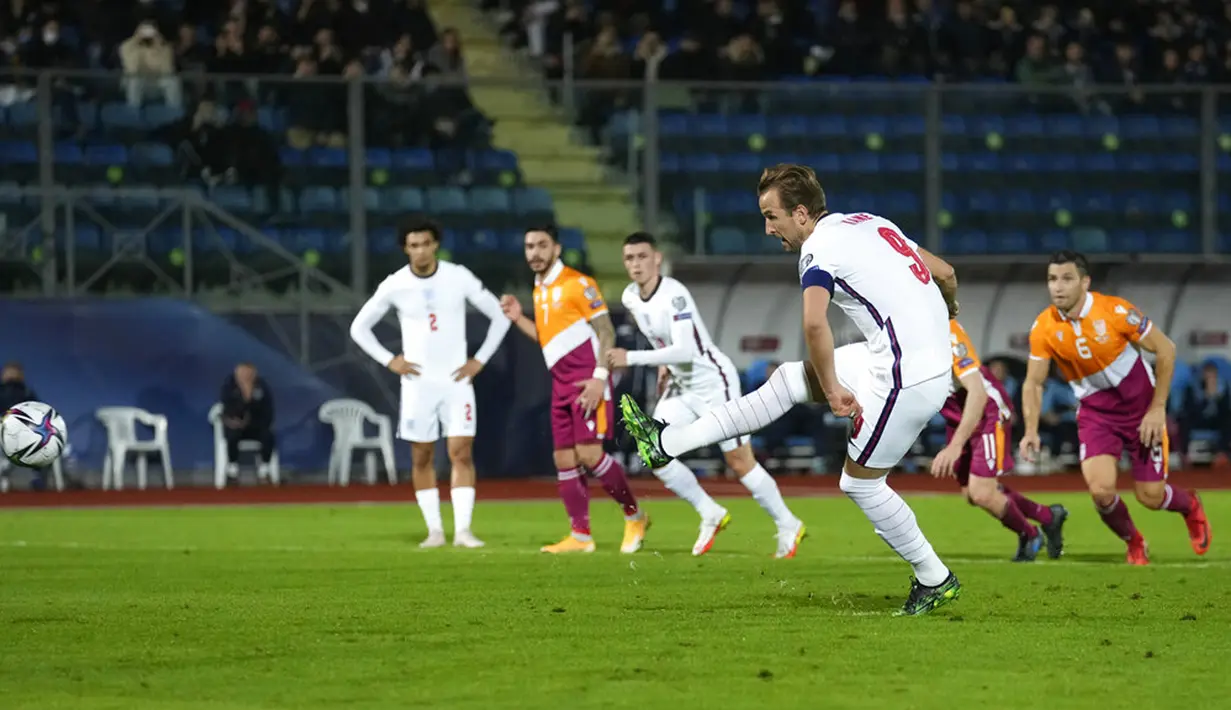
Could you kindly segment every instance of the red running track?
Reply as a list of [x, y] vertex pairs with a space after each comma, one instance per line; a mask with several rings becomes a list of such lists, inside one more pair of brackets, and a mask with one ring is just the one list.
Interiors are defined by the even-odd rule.
[[[232, 489], [193, 488], [110, 491], [84, 490], [61, 492], [14, 492], [0, 496], [0, 508], [37, 508], [84, 507], [207, 505], [414, 502], [413, 490], [407, 483], [394, 486], [379, 484], [371, 486], [360, 484], [343, 488], [320, 485], [292, 485], [281, 487], [255, 487]], [[549, 479], [479, 481], [478, 496], [480, 500], [555, 500], [556, 481]], [[1009, 477], [1013, 487], [1023, 491], [1078, 492], [1085, 490], [1081, 475], [1075, 473], [1030, 477]], [[838, 491], [838, 476], [784, 477], [776, 478], [785, 496], [836, 495]], [[1169, 479], [1173, 484], [1200, 490], [1231, 490], [1231, 470], [1174, 472]], [[953, 480], [936, 480], [927, 475], [897, 474], [891, 480], [895, 489], [904, 493], [954, 493], [956, 489]], [[631, 482], [636, 495], [649, 499], [672, 497], [656, 479], [638, 478]], [[737, 481], [705, 480], [702, 485], [712, 494], [718, 496], [745, 496], [747, 491]], [[1121, 488], [1131, 488], [1131, 478], [1122, 475], [1120, 482]]]

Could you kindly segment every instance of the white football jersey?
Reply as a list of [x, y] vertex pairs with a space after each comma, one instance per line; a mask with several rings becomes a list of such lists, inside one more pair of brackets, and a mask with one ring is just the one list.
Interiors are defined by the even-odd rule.
[[715, 345], [708, 330], [702, 320], [690, 292], [681, 282], [669, 277], [661, 277], [658, 285], [648, 299], [643, 299], [636, 283], [629, 284], [622, 296], [622, 303], [632, 316], [639, 330], [653, 344], [654, 350], [628, 351], [628, 365], [667, 366], [674, 382], [684, 390], [708, 387], [720, 387], [735, 369], [732, 363]]
[[939, 376], [947, 376], [952, 365], [948, 309], [937, 285], [917, 250], [917, 244], [905, 236], [895, 224], [884, 218], [866, 213], [832, 213], [821, 219], [801, 249], [799, 270], [802, 287], [821, 286], [830, 291], [833, 302], [854, 322], [869, 344], [874, 374], [899, 390]]
[[447, 378], [467, 361], [466, 306], [467, 301], [491, 320], [486, 338], [474, 357], [485, 364], [495, 352], [511, 324], [503, 315], [497, 298], [464, 266], [439, 261], [437, 270], [429, 276], [418, 276], [407, 265], [385, 278], [355, 317], [350, 329], [352, 340], [384, 367], [396, 356], [378, 341], [371, 330], [391, 308], [396, 310], [402, 337], [402, 354], [407, 361], [418, 366], [422, 377], [440, 379]]

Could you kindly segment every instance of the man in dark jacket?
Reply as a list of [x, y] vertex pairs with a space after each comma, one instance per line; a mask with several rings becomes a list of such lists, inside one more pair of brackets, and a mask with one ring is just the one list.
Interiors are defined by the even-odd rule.
[[275, 446], [275, 436], [273, 430], [275, 412], [272, 392], [252, 363], [240, 363], [222, 385], [220, 398], [228, 458], [227, 475], [232, 483], [237, 482], [239, 443], [246, 440], [259, 442], [261, 446], [258, 474], [261, 480], [268, 480], [270, 471], [269, 465]]

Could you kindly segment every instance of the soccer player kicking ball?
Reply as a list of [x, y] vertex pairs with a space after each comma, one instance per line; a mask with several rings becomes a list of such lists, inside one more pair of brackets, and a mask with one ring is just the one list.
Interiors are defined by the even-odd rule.
[[[959, 597], [961, 586], [922, 533], [908, 504], [888, 486], [886, 479], [948, 397], [952, 375], [947, 321], [957, 313], [956, 278], [950, 265], [917, 246], [887, 219], [866, 213], [829, 213], [824, 193], [813, 170], [801, 165], [779, 165], [764, 171], [757, 191], [767, 233], [780, 239], [786, 249], [801, 251], [799, 270], [803, 294], [803, 323], [810, 361], [785, 363], [758, 390], [715, 408], [688, 425], [668, 426], [647, 417], [629, 396], [622, 399], [623, 416], [644, 460], [656, 469], [687, 451], [761, 429], [800, 402], [825, 399], [835, 415], [852, 417], [852, 433], [840, 483], [841, 490], [860, 507], [878, 535], [913, 568], [916, 578], [900, 614], [924, 614]], [[867, 341], [836, 349], [826, 313], [832, 299], [855, 324]]]
[[947, 425], [947, 445], [933, 460], [930, 473], [937, 477], [955, 476], [964, 495], [970, 503], [984, 509], [1018, 537], [1018, 547], [1013, 562], [1030, 562], [1035, 560], [1045, 538], [1049, 557], [1056, 559], [1063, 553], [1063, 526], [1068, 514], [1062, 505], [1044, 506], [1001, 484], [997, 478], [1013, 468], [1013, 461], [1007, 450], [1006, 430], [1012, 417], [1011, 399], [1000, 382], [981, 362], [966, 332], [955, 318], [949, 323], [953, 362], [954, 391], [940, 412]]
[[[1083, 255], [1068, 250], [1053, 254], [1047, 270], [1047, 283], [1052, 306], [1039, 315], [1030, 330], [1030, 357], [1022, 395], [1025, 432], [1019, 446], [1024, 457], [1033, 462], [1041, 447], [1038, 429], [1043, 387], [1052, 361], [1079, 399], [1078, 426], [1082, 474], [1104, 523], [1127, 544], [1126, 562], [1135, 566], [1149, 563], [1148, 546], [1116, 490], [1117, 465], [1122, 452], [1129, 453], [1137, 500], [1148, 509], [1173, 511], [1184, 517], [1193, 551], [1200, 556], [1209, 551], [1211, 529], [1196, 491], [1177, 489], [1167, 483], [1169, 451], [1166, 429], [1166, 407], [1176, 360], [1176, 346], [1152, 321], [1127, 300], [1090, 291], [1089, 264]], [[1141, 348], [1156, 355], [1155, 372], [1140, 354]]]
[[[690, 423], [712, 407], [740, 396], [738, 372], [728, 357], [716, 348], [688, 289], [680, 281], [660, 275], [662, 259], [653, 236], [639, 231], [626, 238], [623, 249], [623, 261], [632, 282], [625, 290], [621, 300], [642, 333], [655, 348], [645, 351], [609, 350], [607, 363], [612, 367], [659, 366], [661, 385], [664, 375], [670, 381], [654, 409], [654, 417], [668, 424]], [[794, 558], [799, 543], [805, 534], [805, 525], [788, 509], [773, 478], [755, 459], [747, 437], [741, 436], [718, 443], [727, 463], [777, 526], [775, 558]], [[705, 554], [731, 519], [728, 512], [703, 490], [692, 471], [680, 461], [673, 460], [653, 471], [667, 488], [694, 506], [701, 518], [700, 532], [692, 551], [695, 556]]]
[[602, 450], [614, 419], [607, 368], [601, 365], [615, 342], [615, 330], [596, 282], [560, 261], [561, 249], [554, 226], [527, 230], [524, 244], [527, 263], [535, 274], [533, 321], [524, 316], [519, 302], [510, 294], [500, 298], [504, 314], [527, 336], [539, 342], [552, 379], [551, 421], [554, 445], [553, 457], [558, 471], [558, 490], [570, 520], [571, 533], [558, 543], [543, 547], [540, 551], [553, 554], [594, 552], [595, 547], [590, 528], [588, 485], [582, 467], [594, 474], [610, 497], [622, 506], [626, 523], [620, 552], [633, 554], [641, 548], [650, 523], [630, 489], [623, 466]]
[[[350, 328], [351, 338], [370, 356], [402, 379], [398, 437], [411, 442], [413, 488], [429, 533], [419, 547], [438, 548], [446, 544], [433, 459], [435, 443], [442, 433], [446, 439], [451, 466], [451, 496], [454, 512], [454, 546], [478, 549], [485, 544], [471, 533], [476, 476], [472, 455], [477, 416], [472, 381], [494, 354], [510, 327], [495, 296], [465, 267], [437, 260], [441, 231], [435, 223], [418, 219], [405, 222], [398, 231], [410, 263], [385, 279], [355, 317]], [[491, 320], [486, 337], [473, 358], [468, 359], [465, 320], [468, 302]], [[371, 330], [391, 308], [396, 311], [402, 334], [402, 354], [395, 355], [381, 344]]]

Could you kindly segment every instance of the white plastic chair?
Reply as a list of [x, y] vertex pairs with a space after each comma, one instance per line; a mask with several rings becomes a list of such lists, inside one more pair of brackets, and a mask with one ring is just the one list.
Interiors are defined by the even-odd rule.
[[[155, 414], [136, 407], [105, 407], [97, 410], [95, 415], [106, 429], [108, 442], [106, 454], [104, 458], [102, 486], [104, 490], [122, 490], [127, 457], [131, 453], [137, 454], [137, 467], [138, 488], [144, 490], [147, 485], [147, 455], [159, 454], [163, 470], [164, 483], [168, 490], [174, 487], [168, 438], [168, 421], [165, 415]], [[135, 427], [138, 423], [151, 427], [154, 433], [151, 440], [138, 440]]]
[[[214, 434], [214, 464], [215, 488], [220, 489], [225, 488], [227, 481], [226, 468], [228, 461], [224, 425], [222, 421], [222, 403], [215, 403], [208, 412], [208, 421], [212, 425]], [[269, 462], [269, 477], [271, 484], [280, 485], [280, 460], [276, 447]], [[259, 453], [261, 449], [260, 441], [250, 440], [240, 440], [238, 447], [240, 452], [250, 452]]]
[[[49, 468], [51, 479], [56, 491], [61, 493], [64, 489], [63, 468], [61, 458], [57, 458]], [[0, 458], [0, 477], [4, 477], [4, 483], [0, 485], [0, 493], [8, 493], [8, 478], [17, 467], [12, 465], [7, 459]]]
[[[334, 437], [331, 449], [328, 473], [328, 484], [348, 486], [353, 453], [357, 450], [365, 451], [365, 471], [368, 484], [373, 486], [376, 481], [376, 452], [380, 451], [390, 486], [396, 484], [396, 471], [394, 467], [392, 422], [388, 416], [379, 414], [366, 403], [355, 399], [335, 399], [324, 403], [320, 408], [318, 414], [320, 421], [332, 425]], [[366, 436], [364, 430], [366, 422], [375, 425], [377, 432], [375, 436]]]

